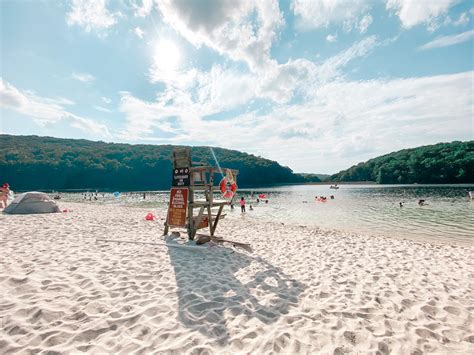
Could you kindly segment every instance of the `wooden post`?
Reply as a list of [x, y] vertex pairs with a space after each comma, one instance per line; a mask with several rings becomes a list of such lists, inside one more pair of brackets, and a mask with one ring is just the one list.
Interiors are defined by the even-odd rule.
[[212, 228], [212, 232], [211, 236], [214, 236], [214, 233], [215, 231], [220, 217], [224, 206], [222, 206], [224, 205], [220, 206], [218, 212], [214, 221], [213, 227]]
[[194, 227], [193, 214], [194, 194], [194, 188], [191, 186], [189, 190], [188, 201], [188, 226], [187, 230], [188, 234], [188, 236], [192, 241], [194, 238], [194, 232], [193, 234]]
[[[195, 222], [194, 223], [194, 227], [193, 225], [191, 236], [190, 234], [190, 239], [193, 240], [199, 226], [202, 220], [204, 210], [205, 206], [202, 206], [199, 211], [198, 215]], [[194, 221], [194, 216], [193, 219]]]

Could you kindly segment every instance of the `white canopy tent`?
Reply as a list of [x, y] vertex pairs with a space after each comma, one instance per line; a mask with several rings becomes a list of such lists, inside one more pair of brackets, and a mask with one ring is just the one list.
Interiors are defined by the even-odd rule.
[[4, 212], [10, 214], [30, 214], [49, 213], [60, 212], [59, 208], [55, 202], [49, 198], [47, 194], [40, 192], [28, 192], [18, 195], [4, 210]]

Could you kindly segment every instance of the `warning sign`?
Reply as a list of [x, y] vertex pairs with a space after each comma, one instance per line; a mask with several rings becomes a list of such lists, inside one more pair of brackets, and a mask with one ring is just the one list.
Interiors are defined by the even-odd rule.
[[186, 224], [187, 200], [188, 198], [188, 188], [171, 188], [170, 199], [169, 207], [168, 212], [167, 222], [169, 226], [180, 226], [184, 227]]
[[187, 167], [183, 168], [175, 168], [173, 171], [172, 187], [183, 187], [190, 186], [190, 174], [189, 169], [190, 168]]

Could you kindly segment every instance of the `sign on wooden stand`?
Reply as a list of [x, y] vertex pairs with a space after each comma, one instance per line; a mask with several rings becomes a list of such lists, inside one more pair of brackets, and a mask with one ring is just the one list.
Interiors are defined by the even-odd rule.
[[186, 167], [182, 168], [175, 168], [173, 171], [172, 187], [189, 187], [190, 185], [190, 174], [189, 167]]
[[[193, 167], [189, 147], [180, 147], [173, 150], [172, 188], [171, 188], [169, 208], [164, 230], [164, 235], [168, 234], [169, 228], [178, 227], [186, 227], [189, 239], [193, 240], [198, 229], [209, 228], [210, 236], [213, 238], [218, 222], [226, 215], [222, 213], [224, 206], [229, 204], [228, 200], [214, 198], [214, 193], [220, 190], [220, 186], [214, 186], [214, 175], [222, 172], [221, 168], [212, 166], [205, 166], [201, 164]], [[227, 169], [229, 181], [234, 182], [235, 187], [234, 191], [235, 194], [237, 170]], [[196, 216], [193, 212], [197, 210], [199, 211]]]
[[186, 218], [188, 198], [188, 188], [176, 188], [171, 188], [169, 208], [168, 210], [167, 223], [168, 226], [184, 227], [186, 224]]

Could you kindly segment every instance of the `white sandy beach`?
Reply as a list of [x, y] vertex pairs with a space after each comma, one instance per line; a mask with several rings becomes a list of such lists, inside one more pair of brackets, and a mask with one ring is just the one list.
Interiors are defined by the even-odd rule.
[[75, 203], [60, 203], [60, 208], [72, 210], [66, 213], [39, 215], [0, 215], [3, 232], [0, 237], [0, 353], [52, 351], [62, 353], [84, 352], [97, 353], [294, 353], [372, 353], [417, 354], [426, 353], [467, 354], [474, 352], [474, 245], [455, 246], [389, 238], [381, 238], [287, 226], [278, 223], [262, 222], [234, 213], [219, 224], [216, 235], [251, 244], [254, 251], [250, 252], [227, 245], [196, 251], [160, 246], [108, 243], [97, 243], [96, 238], [162, 242], [163, 221], [145, 221], [144, 217], [151, 209]]

